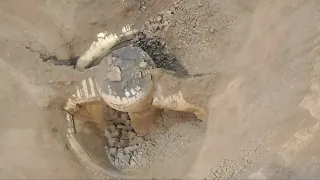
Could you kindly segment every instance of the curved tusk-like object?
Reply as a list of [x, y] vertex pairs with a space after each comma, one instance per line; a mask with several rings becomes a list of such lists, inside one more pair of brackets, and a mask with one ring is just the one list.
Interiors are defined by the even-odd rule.
[[113, 47], [114, 47], [126, 41], [132, 40], [137, 33], [140, 31], [136, 30], [131, 30], [130, 26], [126, 26], [122, 28], [122, 32], [120, 35], [114, 34], [107, 34], [107, 32], [103, 32], [98, 34], [97, 37], [98, 37], [98, 41], [93, 43], [89, 49], [85, 52], [85, 54], [80, 57], [77, 62], [75, 66], [76, 70], [83, 70], [96, 62], [111, 52]]

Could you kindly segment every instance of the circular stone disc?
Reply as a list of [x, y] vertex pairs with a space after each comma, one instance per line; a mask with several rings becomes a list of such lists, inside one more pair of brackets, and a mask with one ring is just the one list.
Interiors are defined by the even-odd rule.
[[96, 76], [96, 80], [97, 86], [101, 88], [100, 94], [104, 101], [111, 106], [111, 107], [120, 111], [131, 112], [138, 112], [149, 107], [152, 99], [153, 85], [151, 78], [151, 75], [146, 74], [144, 70], [155, 68], [155, 64], [148, 54], [141, 49], [137, 47], [125, 47], [114, 51], [104, 58], [101, 63], [98, 69]]

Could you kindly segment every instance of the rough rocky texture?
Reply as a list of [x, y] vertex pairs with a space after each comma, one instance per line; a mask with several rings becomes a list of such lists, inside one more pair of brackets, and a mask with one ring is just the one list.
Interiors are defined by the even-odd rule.
[[[178, 59], [188, 71], [189, 74], [213, 73], [219, 69], [215, 65], [221, 61], [222, 56], [225, 52], [225, 48], [223, 49], [219, 46], [230, 46], [230, 37], [226, 36], [232, 26], [232, 22], [237, 18], [232, 12], [236, 10], [225, 10], [226, 7], [231, 8], [226, 4], [230, 3], [234, 4], [237, 2], [219, 1], [190, 1], [174, 0], [171, 5], [159, 12], [154, 17], [147, 20], [141, 31], [150, 39], [156, 39], [168, 49], [174, 57]], [[221, 54], [216, 53], [220, 50]]]
[[132, 45], [136, 47], [140, 47], [142, 49], [152, 58], [155, 63], [157, 68], [161, 68], [176, 72], [176, 74], [180, 76], [184, 76], [187, 75], [187, 71], [183, 66], [167, 49], [164, 41], [161, 41], [161, 40], [154, 37], [148, 37], [144, 32], [140, 32], [132, 41]]
[[117, 169], [122, 170], [130, 168], [139, 164], [136, 160], [140, 158], [139, 156], [141, 153], [139, 149], [141, 144], [145, 143], [145, 138], [137, 135], [134, 131], [131, 125], [131, 121], [129, 117], [126, 113], [118, 112], [119, 117], [113, 120], [109, 120], [109, 124], [105, 131], [105, 135], [108, 140], [108, 144], [105, 148], [108, 156], [108, 159], [112, 165], [114, 165]]
[[[109, 109], [106, 114], [113, 118], [107, 118], [108, 122], [108, 125], [105, 129], [105, 135], [108, 140], [108, 144], [105, 148], [109, 162], [117, 169], [126, 172], [133, 172], [138, 173], [142, 172], [147, 173], [156, 173], [154, 169], [173, 166], [181, 157], [186, 158], [190, 149], [189, 145], [200, 140], [203, 133], [200, 121], [194, 119], [194, 115], [184, 113], [169, 111], [165, 110], [156, 123], [156, 133], [147, 136], [138, 134], [134, 131], [131, 125], [131, 121], [127, 113], [119, 112]], [[146, 170], [150, 166], [155, 167], [151, 170]], [[182, 160], [181, 166], [186, 166]], [[192, 135], [187, 135], [190, 131]]]

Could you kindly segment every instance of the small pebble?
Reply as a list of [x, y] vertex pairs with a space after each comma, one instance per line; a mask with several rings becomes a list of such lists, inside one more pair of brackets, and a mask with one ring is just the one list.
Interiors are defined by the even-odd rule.
[[111, 162], [114, 162], [115, 161], [115, 157], [113, 155], [109, 154], [108, 156], [108, 160]]
[[118, 138], [111, 138], [107, 140], [109, 141], [108, 142], [110, 146], [111, 147], [115, 147], [118, 143], [119, 142]]
[[115, 156], [116, 155], [118, 150], [116, 149], [118, 148], [110, 148], [109, 151], [110, 154]]
[[135, 132], [131, 131], [129, 131], [127, 137], [128, 135], [128, 139], [131, 140], [137, 135]]
[[119, 137], [120, 135], [120, 133], [118, 129], [115, 129], [115, 130], [111, 132], [111, 137]]
[[125, 126], [123, 125], [117, 125], [117, 129], [125, 130], [129, 129]]
[[214, 28], [210, 28], [210, 32], [213, 33], [217, 32], [216, 31]]
[[120, 166], [120, 162], [118, 158], [115, 158], [115, 160], [113, 164], [114, 166], [119, 167]]
[[124, 154], [124, 159], [123, 160], [125, 161], [122, 161], [126, 164], [125, 165], [129, 164], [130, 160], [130, 155], [126, 154], [125, 156]]
[[129, 163], [130, 159], [130, 155], [122, 153], [118, 153], [117, 156], [117, 157], [119, 161], [120, 165], [127, 165]]
[[131, 126], [131, 120], [126, 120], [124, 123], [125, 126], [129, 129], [133, 128]]
[[121, 119], [128, 120], [130, 119], [128, 115], [129, 114], [124, 113], [122, 115], [121, 113], [121, 117], [120, 115]]
[[161, 15], [160, 17], [159, 15], [156, 19], [157, 22], [160, 22], [162, 19]]
[[119, 148], [117, 152], [120, 153], [124, 153], [124, 149], [123, 148]]
[[136, 164], [136, 162], [132, 159], [131, 159], [129, 164], [132, 166], [135, 166]]
[[136, 136], [130, 141], [130, 145], [138, 145], [144, 142], [144, 139], [141, 137]]
[[129, 144], [129, 140], [127, 140], [121, 139], [118, 145], [121, 147], [127, 147]]
[[139, 64], [140, 67], [145, 69], [147, 66], [147, 62], [140, 62], [140, 66]]
[[121, 139], [128, 140], [129, 139], [128, 136], [128, 131], [124, 130], [122, 130], [121, 133]]
[[113, 131], [116, 130], [116, 126], [114, 124], [110, 124], [108, 127], [108, 131], [109, 129], [111, 133]]

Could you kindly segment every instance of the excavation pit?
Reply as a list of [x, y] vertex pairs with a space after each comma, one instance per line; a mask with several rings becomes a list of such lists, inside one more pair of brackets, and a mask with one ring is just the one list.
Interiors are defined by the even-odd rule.
[[[178, 61], [166, 51], [165, 47], [155, 39], [149, 39], [126, 26], [121, 35], [106, 35], [106, 33], [99, 34], [98, 39], [84, 55], [80, 57], [75, 67], [80, 70], [101, 61], [95, 76], [84, 79], [76, 88], [76, 92], [68, 100], [64, 108], [68, 113], [67, 117], [69, 124], [68, 138], [71, 149], [85, 167], [95, 173], [98, 178], [121, 178], [125, 179], [140, 178], [175, 178], [183, 177], [191, 167], [200, 149], [205, 130], [203, 120], [206, 120], [206, 114], [205, 103], [196, 103], [190, 100], [195, 96], [184, 92], [187, 86], [193, 86], [190, 76], [186, 76], [183, 66], [179, 66]], [[131, 38], [133, 44], [114, 50], [115, 46]], [[172, 169], [176, 169], [169, 177], [167, 172]]]
[[[156, 178], [165, 177], [167, 171], [173, 166], [180, 167], [175, 174], [177, 177], [183, 175], [191, 165], [196, 155], [199, 146], [195, 146], [195, 143], [201, 143], [205, 128], [203, 127], [203, 123], [195, 118], [193, 114], [184, 113], [167, 110], [163, 110], [160, 117], [156, 123], [155, 132], [149, 135], [144, 135], [136, 133], [132, 127], [127, 113], [117, 111], [100, 102], [92, 102], [82, 104], [78, 112], [74, 113], [70, 122], [73, 122], [74, 137], [73, 141], [77, 141], [80, 149], [74, 148], [70, 142], [71, 148], [80, 160], [86, 159], [84, 163], [90, 169], [101, 177], [128, 178]], [[101, 105], [103, 115], [93, 114], [100, 111], [89, 112], [93, 109], [100, 109], [96, 107]], [[92, 118], [103, 117], [105, 123], [99, 123], [100, 121]], [[86, 154], [87, 158], [81, 158], [84, 151]], [[104, 128], [100, 125], [104, 124]]]

